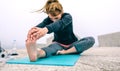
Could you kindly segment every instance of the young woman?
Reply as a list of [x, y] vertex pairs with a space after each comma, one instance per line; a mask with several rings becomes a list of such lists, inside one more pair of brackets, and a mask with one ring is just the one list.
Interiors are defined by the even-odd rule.
[[[58, 0], [48, 0], [43, 8], [38, 11], [42, 11], [44, 12], [49, 16], [45, 18], [41, 23], [34, 27], [30, 29], [27, 36], [26, 45], [27, 50], [29, 58], [30, 58], [30, 61], [35, 61], [39, 58], [43, 57], [47, 57], [58, 54], [64, 54], [77, 53], [81, 53], [86, 50], [93, 46], [95, 42], [94, 38], [92, 37], [86, 37], [79, 40], [78, 40], [73, 31], [73, 26], [72, 17], [69, 13], [65, 13], [63, 12], [63, 8], [61, 4], [60, 4]], [[36, 41], [42, 37], [46, 34], [51, 34], [49, 33], [54, 33], [54, 36], [53, 43], [46, 47], [39, 49], [41, 48], [37, 48], [36, 43]]]

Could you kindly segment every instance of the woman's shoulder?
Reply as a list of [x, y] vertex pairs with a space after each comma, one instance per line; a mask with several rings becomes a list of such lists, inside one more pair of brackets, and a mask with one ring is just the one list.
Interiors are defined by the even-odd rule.
[[62, 14], [64, 15], [71, 15], [71, 14], [66, 12], [64, 13]]
[[70, 13], [65, 13], [67, 12], [63, 13], [62, 17], [67, 17], [65, 16], [69, 17], [72, 17]]

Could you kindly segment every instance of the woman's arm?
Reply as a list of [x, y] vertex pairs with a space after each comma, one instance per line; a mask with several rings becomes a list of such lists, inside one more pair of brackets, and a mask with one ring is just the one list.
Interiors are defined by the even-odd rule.
[[36, 26], [36, 27], [43, 28], [47, 25], [53, 22], [48, 18], [50, 17], [48, 17], [44, 19], [41, 23]]
[[72, 24], [72, 19], [71, 15], [68, 14], [66, 15], [61, 19], [57, 21], [50, 24], [51, 25], [46, 25], [47, 29], [48, 29], [48, 33], [56, 32], [63, 29], [70, 24]]

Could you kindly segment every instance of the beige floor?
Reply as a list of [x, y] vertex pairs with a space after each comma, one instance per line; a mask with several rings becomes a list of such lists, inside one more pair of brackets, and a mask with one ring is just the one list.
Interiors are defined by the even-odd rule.
[[[81, 56], [75, 65], [76, 66], [52, 66], [36, 65], [30, 65], [16, 64], [12, 64], [0, 63], [0, 71], [69, 71], [67, 70], [72, 71], [120, 71], [120, 47], [94, 47], [88, 50], [83, 53], [82, 54]], [[21, 49], [19, 50], [18, 51], [19, 55], [16, 57], [19, 58], [26, 56], [27, 54], [25, 49]]]

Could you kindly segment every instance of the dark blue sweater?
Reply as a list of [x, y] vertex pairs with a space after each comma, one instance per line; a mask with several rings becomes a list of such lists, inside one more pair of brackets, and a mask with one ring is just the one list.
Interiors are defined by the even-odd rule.
[[37, 27], [44, 28], [45, 26], [48, 30], [48, 34], [54, 32], [54, 37], [53, 41], [55, 41], [59, 43], [67, 45], [72, 43], [78, 40], [76, 36], [75, 36], [73, 32], [72, 17], [69, 13], [64, 13], [61, 18], [61, 19], [55, 22], [52, 21], [52, 19], [51, 21], [49, 17], [45, 18], [41, 23], [36, 26]]

